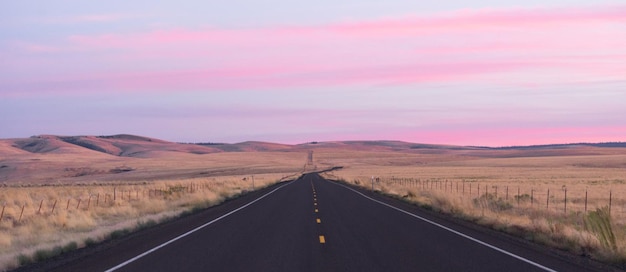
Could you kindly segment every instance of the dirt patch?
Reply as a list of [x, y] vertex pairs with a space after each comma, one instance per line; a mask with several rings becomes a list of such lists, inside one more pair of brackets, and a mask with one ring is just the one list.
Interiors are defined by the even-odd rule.
[[126, 166], [118, 166], [120, 167], [116, 167], [108, 171], [111, 173], [117, 174], [120, 173], [129, 172], [135, 170], [134, 168]]
[[92, 175], [104, 174], [108, 172], [107, 171], [95, 169], [87, 167], [83, 167], [79, 168], [66, 168], [64, 169], [65, 173], [64, 177], [78, 177]]

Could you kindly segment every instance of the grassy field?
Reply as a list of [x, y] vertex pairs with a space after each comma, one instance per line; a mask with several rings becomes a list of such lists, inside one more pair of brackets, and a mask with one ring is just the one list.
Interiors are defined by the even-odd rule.
[[319, 163], [329, 165], [344, 165], [343, 169], [326, 174], [325, 176], [372, 189], [372, 176], [374, 190], [401, 198], [425, 207], [523, 237], [529, 240], [608, 262], [625, 265], [626, 255], [626, 154], [610, 154], [575, 156], [552, 156], [509, 158], [476, 158], [411, 154], [400, 154], [396, 156], [387, 153], [357, 152], [351, 154], [330, 152], [324, 153], [318, 152]]
[[[42, 136], [25, 139], [0, 140], [0, 246], [0, 270], [39, 260], [105, 239], [119, 236], [134, 229], [144, 227], [187, 211], [208, 207], [252, 189], [261, 187], [294, 177], [303, 172], [327, 169], [338, 166], [344, 168], [323, 174], [329, 177], [395, 196], [433, 210], [471, 221], [539, 243], [624, 266], [626, 258], [626, 147], [611, 148], [583, 145], [499, 149], [424, 145], [390, 141], [370, 142], [361, 141], [312, 143], [292, 146], [253, 142], [239, 144], [202, 146], [176, 143], [129, 135], [98, 137], [88, 136], [69, 139], [55, 136]], [[309, 150], [314, 152], [313, 161], [308, 161]]]
[[0, 223], [0, 268], [9, 268], [32, 261], [40, 260], [67, 249], [80, 247], [122, 234], [135, 228], [147, 226], [192, 210], [205, 208], [254, 189], [262, 188], [283, 180], [297, 177], [292, 174], [262, 174], [251, 176], [225, 176], [208, 178], [185, 179], [173, 181], [158, 181], [135, 183], [88, 185], [27, 186], [3, 188], [0, 192], [0, 203], [4, 211]]
[[[194, 149], [198, 147], [167, 143], [159, 145], [175, 150], [164, 151], [147, 148], [139, 157], [114, 156], [57, 141], [53, 139], [41, 144], [45, 152], [33, 153], [14, 148], [7, 140], [0, 148], [0, 270], [13, 268], [21, 264], [42, 260], [61, 253], [124, 234], [135, 229], [151, 225], [187, 212], [208, 207], [251, 190], [261, 188], [283, 180], [295, 178], [302, 171], [306, 158], [306, 152], [224, 152], [201, 154], [182, 152], [187, 148]], [[127, 150], [134, 150], [141, 146], [141, 142], [136, 146], [128, 145]]]

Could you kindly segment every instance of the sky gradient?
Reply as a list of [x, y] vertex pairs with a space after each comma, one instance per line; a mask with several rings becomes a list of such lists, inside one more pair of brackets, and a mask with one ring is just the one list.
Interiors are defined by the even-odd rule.
[[586, 142], [626, 141], [626, 4], [622, 1], [543, 1], [439, 1], [444, 3], [411, 3], [423, 1], [320, 1], [306, 4], [283, 0], [253, 0], [234, 3], [207, 3], [203, 1], [180, 1], [156, 4], [152, 1], [111, 1], [87, 4], [82, 1], [11, 1], [0, 12], [0, 138], [14, 138], [42, 134], [77, 135], [103, 135], [130, 133], [180, 142], [236, 142], [254, 140], [288, 143], [339, 140], [398, 140], [423, 143], [496, 146]]

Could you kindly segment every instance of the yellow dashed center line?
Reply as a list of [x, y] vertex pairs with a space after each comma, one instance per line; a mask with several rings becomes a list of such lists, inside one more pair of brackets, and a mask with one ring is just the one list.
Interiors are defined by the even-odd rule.
[[[313, 194], [314, 206], [318, 207], [317, 206], [318, 204], [317, 201], [317, 196], [315, 188], [312, 183], [311, 183]], [[325, 238], [323, 235], [319, 235], [319, 240], [320, 244], [325, 244], [326, 242]], [[317, 224], [321, 224], [321, 220], [320, 218], [316, 218], [316, 222]], [[313, 212], [318, 213], [319, 211], [316, 207]]]

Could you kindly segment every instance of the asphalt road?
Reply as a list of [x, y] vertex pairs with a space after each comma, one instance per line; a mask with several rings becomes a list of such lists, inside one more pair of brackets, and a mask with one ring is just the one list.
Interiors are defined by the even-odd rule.
[[590, 271], [602, 268], [561, 256], [503, 235], [447, 220], [397, 200], [366, 192], [360, 192], [335, 182], [324, 180], [316, 174], [309, 174], [297, 180], [271, 187], [182, 219], [143, 231], [123, 239], [80, 254], [65, 261], [59, 260], [38, 269], [49, 271], [298, 271], [553, 271]]

